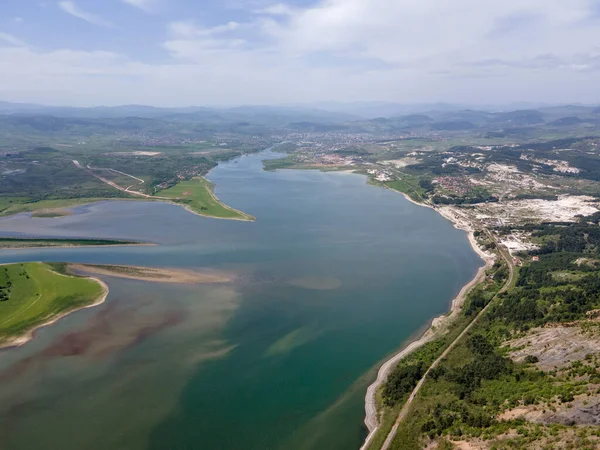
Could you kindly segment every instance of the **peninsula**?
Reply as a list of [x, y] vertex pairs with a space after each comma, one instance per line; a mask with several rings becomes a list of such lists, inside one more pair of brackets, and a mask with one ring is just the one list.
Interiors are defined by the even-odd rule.
[[52, 248], [61, 247], [86, 247], [109, 246], [149, 246], [154, 244], [135, 241], [102, 239], [65, 239], [43, 238], [16, 238], [0, 237], [0, 249]]
[[76, 310], [97, 305], [103, 303], [108, 294], [108, 288], [100, 279], [68, 275], [62, 271], [60, 266], [49, 264], [32, 262], [0, 265], [0, 348], [22, 345], [31, 339], [36, 329], [50, 324]]
[[28, 342], [36, 329], [52, 324], [61, 318], [77, 310], [98, 305], [104, 302], [109, 292], [107, 285], [95, 276], [108, 276], [162, 283], [225, 283], [232, 280], [232, 276], [224, 272], [128, 266], [29, 262], [0, 265], [0, 348], [18, 346]]

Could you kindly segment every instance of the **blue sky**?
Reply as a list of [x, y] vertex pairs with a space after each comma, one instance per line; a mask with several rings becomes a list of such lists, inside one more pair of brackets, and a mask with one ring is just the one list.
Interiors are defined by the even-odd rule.
[[324, 101], [356, 101], [498, 103], [524, 101], [600, 103], [600, 0], [366, 0], [1, 0], [0, 5], [0, 100], [72, 105], [107, 105], [136, 103], [170, 106], [195, 105], [282, 104]]

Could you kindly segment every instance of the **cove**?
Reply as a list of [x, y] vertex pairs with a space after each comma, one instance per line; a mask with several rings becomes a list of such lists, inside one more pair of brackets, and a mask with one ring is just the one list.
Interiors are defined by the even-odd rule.
[[483, 264], [471, 248], [464, 233], [430, 209], [415, 206], [394, 192], [368, 185], [363, 175], [284, 170], [264, 173], [261, 160], [281, 156], [269, 151], [221, 164], [208, 175], [218, 197], [226, 204], [257, 217], [256, 223], [201, 218], [169, 203], [110, 201], [75, 208], [73, 216], [51, 219], [32, 219], [26, 214], [0, 219], [0, 232], [6, 236], [75, 237], [131, 239], [155, 242], [155, 247], [87, 248], [0, 251], [0, 262], [53, 261], [217, 269], [235, 274], [235, 281], [226, 285], [169, 285], [104, 277], [111, 291], [105, 305], [78, 312], [38, 332], [29, 345], [0, 352], [0, 446], [4, 449], [56, 448], [83, 449], [344, 449], [359, 448], [364, 437], [364, 393], [376, 364], [448, 308], [451, 300]]

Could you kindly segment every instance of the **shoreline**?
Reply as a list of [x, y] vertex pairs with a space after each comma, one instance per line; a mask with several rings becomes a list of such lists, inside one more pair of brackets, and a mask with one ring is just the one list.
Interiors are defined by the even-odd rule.
[[[94, 302], [90, 304], [65, 311], [53, 316], [39, 325], [37, 325], [26, 331], [21, 335], [0, 343], [0, 352], [20, 347], [33, 340], [37, 331], [43, 328], [54, 324], [64, 318], [78, 311], [93, 308], [102, 304], [105, 302], [110, 292], [108, 285], [99, 278], [95, 277], [88, 276], [79, 278], [87, 279], [95, 282], [101, 286], [103, 290], [99, 297]], [[69, 276], [54, 271], [56, 274], [64, 276]]]
[[457, 229], [465, 232], [468, 240], [473, 250], [483, 261], [484, 265], [478, 269], [473, 279], [468, 282], [460, 291], [456, 297], [451, 301], [449, 311], [443, 315], [433, 318], [423, 334], [417, 339], [405, 345], [388, 359], [378, 368], [376, 380], [368, 386], [365, 398], [365, 418], [364, 423], [369, 432], [360, 450], [367, 450], [380, 426], [378, 409], [376, 403], [376, 394], [381, 385], [385, 383], [389, 375], [398, 362], [435, 338], [440, 330], [460, 312], [469, 292], [485, 278], [486, 271], [493, 265], [495, 258], [480, 248], [476, 241], [472, 227], [465, 221], [460, 219], [452, 207], [437, 207], [415, 201], [403, 192], [397, 191], [386, 186], [381, 186], [401, 194], [408, 201], [418, 206], [429, 208], [435, 211], [451, 223]]
[[246, 215], [254, 218], [230, 217], [221, 217], [213, 216], [201, 213], [196, 211], [187, 205], [182, 204], [174, 201], [163, 200], [143, 199], [142, 201], [149, 201], [160, 202], [170, 204], [182, 208], [188, 212], [198, 216], [203, 217], [220, 220], [227, 220], [247, 222], [256, 222], [256, 218], [247, 214], [229, 207], [223, 204], [217, 199], [225, 208], [238, 213]]
[[[243, 212], [230, 207], [224, 204], [216, 197], [217, 201], [223, 205], [227, 209], [234, 212], [248, 216], [248, 218], [224, 217], [219, 217], [201, 213], [192, 209], [188, 206], [171, 200], [162, 199], [150, 197], [146, 198], [136, 197], [125, 197], [123, 198], [100, 198], [92, 199], [88, 202], [80, 203], [70, 206], [64, 207], [71, 210], [77, 207], [94, 205], [104, 202], [132, 201], [137, 202], [157, 202], [169, 204], [179, 207], [197, 216], [222, 220], [230, 220], [248, 222], [255, 222], [257, 219], [249, 214]], [[32, 215], [35, 211], [20, 211], [5, 215], [0, 215], [0, 219], [10, 218], [22, 214], [27, 214]], [[147, 244], [124, 244], [127, 245], [157, 245], [155, 244], [149, 243]], [[58, 219], [69, 216], [62, 216], [60, 217], [54, 217], [49, 219]]]

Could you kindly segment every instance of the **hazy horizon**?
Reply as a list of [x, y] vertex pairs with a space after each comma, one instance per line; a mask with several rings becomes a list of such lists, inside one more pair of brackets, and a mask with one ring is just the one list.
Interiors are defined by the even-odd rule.
[[74, 105], [59, 103], [47, 103], [32, 101], [23, 102], [19, 101], [11, 101], [0, 98], [0, 106], [31, 107], [64, 109], [120, 108], [135, 108], [176, 109], [180, 110], [189, 109], [239, 109], [246, 108], [299, 109], [325, 109], [333, 107], [348, 107], [365, 105], [378, 106], [393, 106], [411, 108], [424, 111], [428, 108], [443, 107], [453, 110], [472, 109], [487, 111], [494, 109], [505, 110], [523, 108], [529, 108], [533, 109], [559, 107], [598, 107], [600, 103], [585, 102], [534, 102], [520, 101], [490, 104], [486, 103], [470, 103], [437, 101], [408, 103], [403, 102], [367, 100], [355, 101], [319, 101], [300, 103], [233, 103], [222, 104], [214, 103], [198, 104], [192, 103], [179, 106], [166, 106], [149, 103], [117, 103], [113, 104], [97, 103]]

